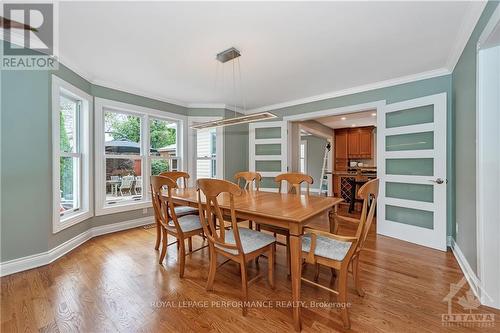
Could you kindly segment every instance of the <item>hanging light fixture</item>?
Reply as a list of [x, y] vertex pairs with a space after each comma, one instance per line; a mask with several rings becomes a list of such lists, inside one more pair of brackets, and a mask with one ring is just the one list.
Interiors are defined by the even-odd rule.
[[[248, 123], [276, 118], [277, 116], [270, 112], [263, 112], [257, 113], [241, 116], [237, 116], [237, 112], [234, 110], [234, 117], [230, 118], [226, 118], [221, 120], [211, 121], [192, 125], [191, 128], [201, 130], [199, 129], [204, 129], [227, 126]], [[233, 61], [233, 87], [236, 87], [235, 62], [238, 61], [238, 69], [240, 81], [241, 81], [241, 71], [239, 61], [239, 57], [241, 56], [241, 52], [232, 46], [231, 48], [221, 52], [216, 55], [216, 60], [223, 64], [230, 61]], [[243, 114], [246, 108], [243, 102]], [[236, 104], [234, 108], [236, 110]], [[236, 98], [236, 92], [235, 95]]]

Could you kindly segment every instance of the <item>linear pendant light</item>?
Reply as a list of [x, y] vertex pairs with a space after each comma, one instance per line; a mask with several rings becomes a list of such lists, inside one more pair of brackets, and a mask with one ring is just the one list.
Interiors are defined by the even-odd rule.
[[[228, 126], [248, 123], [265, 120], [276, 118], [277, 116], [272, 113], [268, 112], [263, 112], [246, 115], [237, 117], [235, 112], [235, 117], [195, 124], [190, 127], [198, 130], [204, 129]], [[238, 61], [239, 76], [241, 82], [241, 72], [239, 64], [239, 59], [236, 59], [241, 56], [241, 52], [232, 46], [231, 48], [221, 52], [216, 55], [216, 59], [223, 64], [229, 61]], [[233, 63], [233, 87], [236, 83], [234, 65]]]
[[203, 129], [228, 126], [247, 123], [276, 118], [277, 116], [269, 112], [260, 112], [262, 113], [257, 113], [238, 117], [228, 118], [220, 120], [206, 122], [193, 125], [191, 128], [196, 129]]

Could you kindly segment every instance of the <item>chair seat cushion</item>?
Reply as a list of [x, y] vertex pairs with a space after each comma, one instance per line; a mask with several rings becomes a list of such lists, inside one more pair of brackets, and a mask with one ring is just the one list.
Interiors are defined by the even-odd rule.
[[[242, 244], [243, 252], [247, 254], [262, 248], [276, 241], [276, 239], [272, 235], [245, 228], [238, 228], [239, 232], [240, 238]], [[233, 230], [226, 230], [225, 235], [225, 242], [231, 244], [235, 244], [234, 235]], [[239, 252], [235, 249], [226, 249], [216, 245], [215, 246], [229, 253], [236, 255]]]
[[[202, 229], [202, 226], [199, 219], [199, 216], [195, 215], [188, 215], [180, 217], [177, 220], [183, 233], [193, 231], [198, 229]], [[167, 226], [167, 228], [175, 230], [175, 226], [174, 221], [170, 220]]]
[[[316, 244], [314, 255], [334, 260], [341, 261], [344, 259], [352, 244], [352, 242], [347, 242], [339, 241], [334, 239], [319, 235], [317, 235]], [[302, 251], [306, 252], [310, 252], [311, 242], [311, 234], [305, 234], [302, 238]]]
[[185, 206], [177, 206], [173, 208], [177, 217], [194, 214], [196, 214], [198, 213], [198, 209], [193, 207]]

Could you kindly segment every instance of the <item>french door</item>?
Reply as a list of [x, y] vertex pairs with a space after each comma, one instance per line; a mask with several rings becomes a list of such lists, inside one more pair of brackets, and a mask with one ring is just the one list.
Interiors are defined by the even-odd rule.
[[282, 121], [272, 121], [268, 122], [251, 123], [249, 126], [249, 170], [259, 172], [262, 176], [262, 180], [260, 186], [261, 190], [273, 191], [277, 191], [277, 185], [273, 179], [279, 174], [287, 171], [287, 149], [287, 135], [286, 122]]
[[447, 223], [446, 204], [447, 183], [446, 174], [446, 93], [385, 105], [377, 118], [378, 127], [377, 131], [378, 173], [380, 180], [379, 205], [377, 211], [377, 233], [425, 246], [446, 251], [446, 227]]

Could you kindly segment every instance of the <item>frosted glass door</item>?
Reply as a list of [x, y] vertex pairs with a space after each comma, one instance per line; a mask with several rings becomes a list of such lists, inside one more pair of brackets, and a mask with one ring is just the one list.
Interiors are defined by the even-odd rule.
[[249, 125], [249, 170], [259, 172], [262, 176], [262, 180], [260, 186], [261, 190], [268, 191], [277, 191], [277, 185], [274, 181], [274, 177], [283, 172], [286, 172], [286, 146], [286, 129], [283, 121], [275, 121], [271, 122], [267, 122], [253, 123]]
[[380, 181], [380, 193], [378, 210], [377, 233], [425, 246], [445, 251], [446, 247], [446, 114], [446, 94], [444, 93], [387, 105], [378, 117], [378, 169]]

